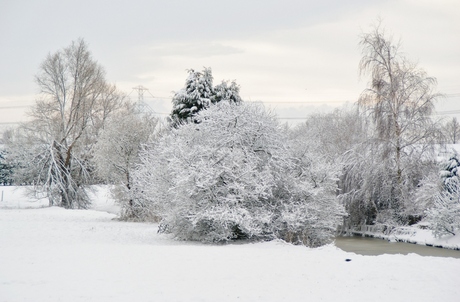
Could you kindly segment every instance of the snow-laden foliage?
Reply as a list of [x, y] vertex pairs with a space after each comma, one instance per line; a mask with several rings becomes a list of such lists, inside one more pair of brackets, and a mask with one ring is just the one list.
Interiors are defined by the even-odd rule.
[[460, 183], [460, 162], [458, 153], [454, 150], [453, 153], [449, 158], [449, 159], [442, 164], [440, 174], [441, 179], [444, 186], [448, 189], [452, 186], [456, 187], [455, 186], [455, 185]]
[[446, 185], [444, 190], [437, 194], [435, 198], [434, 206], [426, 211], [426, 219], [430, 224], [430, 228], [432, 229], [435, 236], [440, 237], [446, 235], [457, 235], [460, 231], [460, 182], [454, 181]]
[[188, 121], [199, 111], [210, 106], [213, 93], [213, 80], [212, 73], [210, 68], [205, 68], [202, 73], [196, 71], [192, 69], [188, 70], [189, 75], [186, 80], [184, 88], [176, 92], [172, 100], [173, 104], [173, 109], [171, 115], [173, 122], [177, 124], [183, 121]]
[[[425, 216], [425, 211], [429, 208], [433, 206], [436, 196], [440, 191], [442, 186], [440, 181], [439, 174], [437, 169], [433, 168], [425, 172], [425, 174], [418, 184], [418, 185], [411, 197], [406, 201], [405, 206], [406, 207], [405, 212], [410, 213], [410, 215], [417, 220]], [[412, 222], [419, 222], [414, 220], [408, 224], [412, 224]]]
[[330, 113], [317, 113], [309, 115], [306, 121], [293, 129], [291, 132], [291, 137], [303, 142], [308, 142], [309, 149], [320, 155], [327, 158], [328, 162], [335, 163], [338, 170], [340, 169], [342, 159], [344, 154], [352, 149], [358, 144], [363, 142], [366, 138], [365, 121], [359, 114], [356, 107], [343, 107]]
[[353, 209], [351, 214], [352, 224], [380, 222], [387, 224], [393, 223], [397, 224], [406, 223], [413, 214], [407, 211], [413, 207], [405, 205], [414, 200], [414, 195], [424, 175], [431, 173], [435, 167], [433, 151], [433, 143], [437, 130], [430, 117], [435, 101], [439, 95], [434, 93], [435, 79], [427, 76], [425, 72], [409, 61], [399, 51], [399, 46], [386, 37], [382, 29], [377, 26], [372, 32], [363, 34], [361, 41], [363, 56], [360, 62], [361, 73], [370, 75], [369, 86], [361, 95], [358, 103], [370, 119], [369, 125], [370, 129], [368, 140], [362, 144], [358, 145], [348, 155], [344, 178], [346, 188], [343, 192], [342, 199], [348, 206], [349, 211]]
[[344, 162], [344, 172], [341, 178], [341, 191], [339, 197], [344, 204], [349, 215], [348, 222], [351, 226], [358, 226], [364, 224], [375, 224], [396, 225], [410, 223], [421, 218], [425, 209], [431, 202], [433, 194], [436, 190], [436, 184], [427, 183], [436, 178], [438, 169], [434, 160], [430, 158], [428, 151], [416, 147], [412, 148], [406, 147], [402, 152], [400, 166], [404, 168], [398, 176], [396, 162], [387, 157], [386, 148], [378, 142], [371, 140], [356, 147], [345, 155]]
[[171, 131], [156, 142], [141, 156], [142, 162], [134, 177], [139, 197], [149, 203], [148, 210], [156, 212], [162, 218], [160, 230], [171, 233], [179, 239], [215, 242], [246, 238], [253, 239], [266, 239], [281, 238], [290, 242], [301, 243], [310, 246], [318, 246], [329, 242], [343, 213], [335, 197], [334, 173], [330, 174], [330, 167], [323, 169], [321, 161], [316, 161], [304, 152], [292, 152], [287, 145], [287, 134], [279, 125], [276, 118], [266, 112], [263, 107], [255, 105], [235, 105], [228, 102], [221, 102], [197, 114], [202, 123], [189, 123]]
[[7, 159], [8, 155], [6, 151], [1, 149], [0, 150], [0, 186], [5, 185], [11, 185], [13, 182], [13, 168], [14, 168], [13, 164], [8, 161]]
[[454, 235], [460, 233], [460, 180], [459, 175], [460, 169], [460, 163], [458, 157], [458, 153], [454, 151], [452, 155], [447, 160], [441, 164], [441, 170], [439, 174], [441, 184], [438, 188], [438, 192], [434, 196], [434, 201], [431, 207], [426, 212], [426, 221], [429, 222], [430, 226], [435, 236], [440, 237], [444, 235]]
[[221, 101], [227, 101], [231, 103], [239, 104], [243, 101], [242, 100], [239, 94], [240, 87], [239, 86], [235, 81], [231, 81], [229, 85], [229, 81], [222, 81], [221, 84], [216, 85], [213, 90], [214, 94], [210, 101], [214, 104], [217, 103]]
[[172, 100], [173, 106], [171, 117], [172, 123], [177, 126], [178, 125], [185, 122], [195, 121], [195, 115], [200, 111], [207, 108], [212, 104], [225, 100], [229, 102], [238, 104], [241, 103], [241, 98], [239, 95], [239, 87], [233, 80], [229, 85], [227, 81], [222, 81], [220, 85], [213, 86], [213, 78], [211, 68], [204, 68], [202, 72], [199, 72], [192, 69], [188, 70], [189, 74], [185, 82], [184, 88], [176, 92]]
[[115, 185], [112, 189], [112, 193], [114, 197], [120, 204], [122, 208], [120, 215], [122, 219], [141, 219], [142, 211], [138, 210], [140, 206], [131, 198], [132, 180], [132, 174], [137, 164], [139, 164], [139, 154], [142, 148], [157, 132], [158, 119], [150, 114], [139, 112], [135, 104], [126, 103], [121, 110], [118, 111], [109, 118], [100, 133], [99, 138], [94, 148], [94, 160], [97, 174], [103, 179]]

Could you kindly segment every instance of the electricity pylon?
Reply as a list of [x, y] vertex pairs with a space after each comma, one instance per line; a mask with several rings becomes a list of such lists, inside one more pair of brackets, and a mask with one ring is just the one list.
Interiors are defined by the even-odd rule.
[[151, 111], [151, 109], [144, 101], [144, 92], [149, 90], [140, 84], [139, 86], [135, 87], [132, 88], [137, 91], [138, 95], [138, 99], [136, 105], [136, 107], [139, 113], [145, 112], [147, 111]]

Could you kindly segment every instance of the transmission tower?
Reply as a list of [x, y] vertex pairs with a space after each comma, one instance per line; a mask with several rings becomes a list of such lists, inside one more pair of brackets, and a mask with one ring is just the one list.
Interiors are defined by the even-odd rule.
[[148, 89], [141, 85], [140, 85], [136, 87], [133, 87], [133, 90], [136, 90], [138, 94], [138, 99], [136, 105], [138, 111], [141, 112], [150, 111], [150, 109], [148, 105], [144, 102], [144, 92], [147, 91], [148, 91]]

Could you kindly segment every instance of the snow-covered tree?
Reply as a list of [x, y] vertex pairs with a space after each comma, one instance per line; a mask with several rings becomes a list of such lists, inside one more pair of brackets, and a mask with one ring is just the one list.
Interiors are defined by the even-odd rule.
[[132, 182], [132, 173], [139, 161], [139, 154], [143, 147], [155, 134], [157, 130], [158, 119], [150, 114], [138, 112], [135, 104], [127, 103], [119, 110], [109, 117], [104, 127], [101, 131], [97, 142], [94, 148], [94, 160], [97, 172], [100, 177], [107, 180], [115, 186], [112, 191], [115, 198], [122, 206], [122, 210], [121, 217], [125, 219], [139, 218], [138, 208], [141, 207], [131, 198]]
[[410, 200], [406, 200], [405, 207], [405, 211], [408, 215], [409, 220], [408, 223], [413, 224], [418, 222], [425, 217], [425, 211], [433, 206], [435, 198], [442, 188], [442, 185], [439, 176], [439, 171], [433, 168], [425, 172], [425, 173], [412, 194], [411, 193]]
[[184, 88], [176, 92], [172, 100], [173, 106], [171, 117], [172, 122], [176, 126], [185, 122], [196, 121], [194, 117], [198, 112], [209, 107], [210, 105], [224, 100], [238, 104], [242, 101], [239, 95], [239, 86], [233, 81], [229, 84], [225, 81], [213, 88], [213, 78], [211, 68], [204, 68], [202, 72], [198, 72], [192, 69], [188, 70], [189, 75], [186, 80]]
[[178, 124], [185, 122], [191, 121], [194, 115], [201, 110], [208, 107], [211, 103], [211, 99], [213, 95], [213, 80], [211, 68], [204, 68], [203, 72], [198, 72], [192, 69], [188, 70], [189, 75], [186, 80], [184, 88], [176, 92], [172, 100], [173, 106], [171, 117], [173, 123]]
[[243, 101], [242, 100], [239, 94], [240, 88], [238, 84], [234, 81], [230, 82], [230, 84], [226, 81], [222, 81], [221, 84], [216, 85], [213, 90], [214, 94], [211, 100], [213, 104], [217, 103], [224, 100], [229, 102], [232, 103], [239, 104]]
[[15, 178], [18, 183], [31, 181], [37, 189], [47, 192], [50, 200], [50, 205], [56, 205], [68, 208], [87, 208], [89, 203], [84, 186], [92, 182], [91, 147], [96, 141], [98, 132], [107, 118], [119, 105], [125, 96], [105, 81], [103, 68], [93, 59], [86, 43], [82, 40], [78, 40], [66, 48], [53, 54], [49, 54], [40, 67], [36, 80], [41, 92], [40, 98], [36, 102], [30, 114], [31, 121], [23, 124], [7, 144], [18, 166], [15, 170]]
[[293, 129], [290, 136], [294, 139], [302, 141], [308, 142], [309, 148], [322, 156], [325, 156], [329, 162], [335, 162], [339, 167], [344, 154], [354, 148], [357, 144], [361, 143], [366, 139], [365, 122], [363, 118], [358, 112], [356, 107], [343, 107], [330, 113], [315, 113], [308, 116], [306, 121]]
[[[430, 153], [416, 147], [410, 149], [406, 147], [405, 152], [411, 152], [406, 154], [401, 162], [401, 166], [404, 167], [400, 176], [403, 181], [398, 184], [398, 176], [394, 167], [394, 163], [384, 155], [386, 148], [371, 138], [369, 141], [357, 145], [345, 155], [343, 173], [341, 180], [339, 197], [346, 207], [349, 214], [348, 223], [353, 226], [368, 224], [380, 223], [385, 225], [407, 223], [420, 219], [424, 211], [423, 204], [429, 205], [432, 194], [437, 190], [428, 181], [435, 179], [438, 172], [437, 165]], [[402, 199], [398, 211], [392, 206], [395, 198]], [[420, 194], [429, 194], [423, 196]]]
[[13, 165], [7, 159], [7, 152], [4, 150], [0, 149], [0, 185], [11, 185], [13, 182], [13, 175], [12, 177], [13, 171]]
[[443, 184], [447, 190], [452, 186], [454, 186], [458, 184], [460, 184], [460, 161], [458, 153], [454, 150], [453, 153], [449, 158], [448, 160], [443, 163], [442, 164], [440, 174], [441, 179]]
[[426, 209], [426, 220], [429, 224], [435, 236], [440, 237], [446, 235], [454, 235], [460, 233], [460, 168], [459, 154], [454, 151], [453, 153], [445, 162], [441, 163], [441, 167], [438, 178], [440, 185], [438, 185], [436, 194], [433, 194], [433, 201], [427, 211]]
[[385, 163], [384, 177], [386, 182], [389, 186], [384, 195], [376, 197], [376, 202], [381, 204], [386, 211], [397, 220], [401, 220], [400, 213], [404, 211], [404, 204], [419, 181], [422, 174], [415, 173], [420, 169], [420, 164], [428, 158], [435, 158], [428, 153], [432, 150], [435, 128], [430, 117], [434, 107], [434, 102], [439, 95], [433, 92], [436, 79], [427, 76], [425, 72], [405, 58], [399, 50], [399, 46], [386, 37], [382, 29], [377, 26], [373, 31], [362, 36], [361, 44], [363, 51], [363, 56], [360, 62], [360, 69], [363, 74], [370, 74], [371, 78], [369, 86], [362, 94], [359, 100], [359, 105], [368, 112], [373, 121], [374, 131], [374, 138], [370, 144], [374, 160], [379, 163]]
[[446, 188], [436, 195], [435, 199], [434, 206], [426, 211], [426, 219], [430, 224], [430, 228], [432, 229], [435, 236], [440, 237], [446, 235], [455, 235], [460, 233], [460, 183], [456, 181], [453, 181], [446, 185]]
[[225, 101], [212, 106], [196, 115], [202, 123], [189, 123], [173, 130], [156, 141], [141, 155], [142, 163], [133, 177], [141, 199], [149, 201], [149, 210], [154, 211], [162, 218], [160, 230], [171, 233], [178, 239], [209, 241], [214, 242], [245, 238], [256, 239], [267, 239], [280, 238], [292, 242], [315, 246], [329, 242], [343, 213], [335, 197], [334, 175], [329, 173], [330, 169], [323, 169], [314, 158], [308, 158], [308, 154], [293, 152], [287, 145], [286, 139], [287, 135], [274, 117], [266, 112], [263, 107], [252, 104], [239, 106]]
[[293, 147], [302, 149], [311, 153], [317, 161], [321, 159], [329, 164], [337, 176], [338, 180], [337, 192], [339, 199], [346, 208], [348, 215], [346, 223], [352, 225], [371, 224], [375, 222], [377, 214], [377, 207], [374, 199], [370, 197], [377, 195], [375, 191], [369, 191], [369, 189], [378, 190], [382, 188], [381, 178], [377, 178], [386, 167], [372, 160], [373, 152], [365, 145], [372, 133], [369, 129], [367, 117], [359, 112], [357, 107], [352, 106], [338, 109], [331, 113], [323, 114], [311, 114], [304, 123], [291, 130], [291, 139], [295, 142]]

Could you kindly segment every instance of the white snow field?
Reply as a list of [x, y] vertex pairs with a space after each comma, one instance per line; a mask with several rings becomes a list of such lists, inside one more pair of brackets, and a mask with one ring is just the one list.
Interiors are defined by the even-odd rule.
[[[67, 210], [60, 208], [13, 209], [9, 206], [2, 206], [0, 210], [0, 301], [111, 301], [334, 301], [460, 301], [460, 259], [418, 256], [414, 254], [402, 255], [363, 256], [344, 252], [332, 245], [314, 249], [287, 244], [279, 241], [262, 243], [247, 243], [216, 245], [175, 241], [157, 233], [157, 224], [122, 222], [115, 220], [116, 215], [98, 210]], [[108, 203], [106, 208], [98, 202], [95, 209], [113, 209]]]

